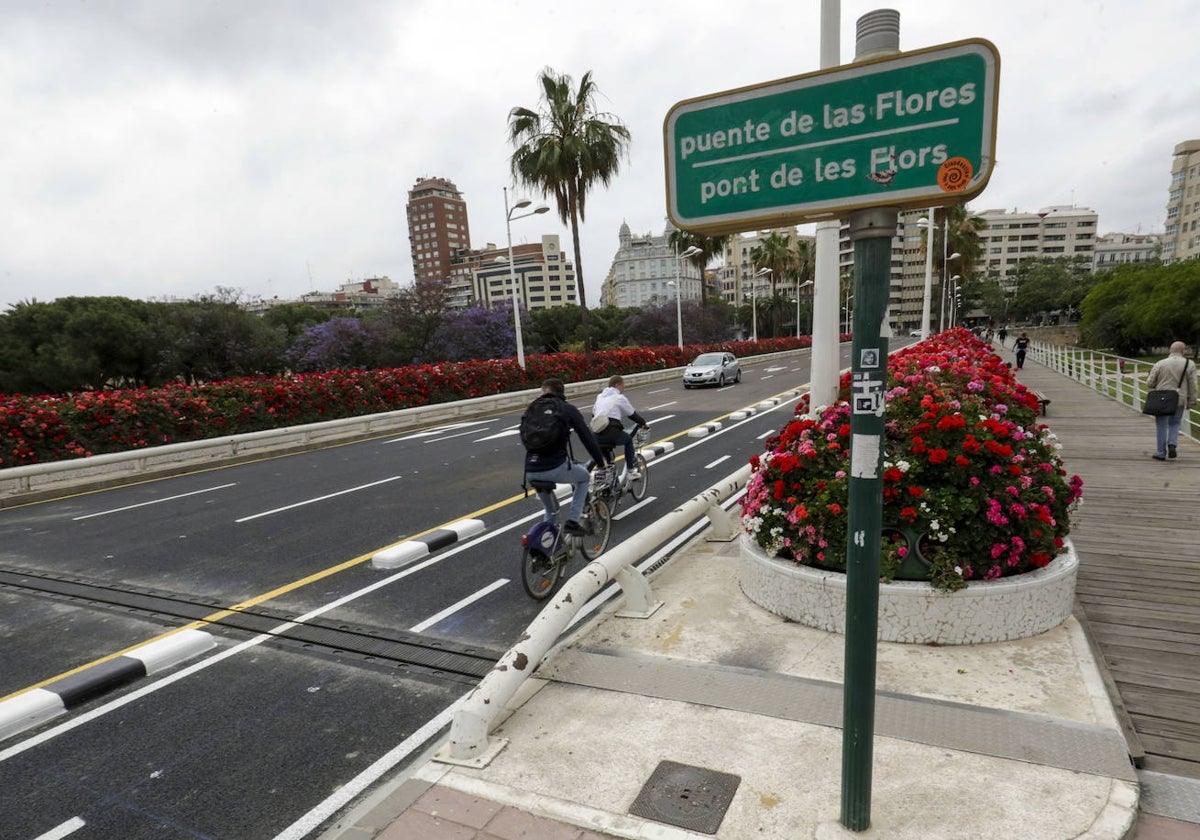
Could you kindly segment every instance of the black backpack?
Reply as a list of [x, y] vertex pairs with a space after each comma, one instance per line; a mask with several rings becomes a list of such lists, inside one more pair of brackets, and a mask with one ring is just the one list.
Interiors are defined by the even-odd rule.
[[522, 417], [520, 424], [520, 438], [527, 451], [537, 453], [549, 451], [563, 445], [569, 435], [569, 425], [561, 406], [559, 398], [550, 394], [543, 394], [531, 402]]

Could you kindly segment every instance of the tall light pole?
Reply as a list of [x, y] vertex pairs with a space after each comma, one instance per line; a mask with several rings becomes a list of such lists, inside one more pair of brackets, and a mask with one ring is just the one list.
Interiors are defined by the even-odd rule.
[[806, 287], [813, 285], [814, 281], [812, 280], [808, 280], [801, 284], [799, 282], [797, 286], [796, 303], [796, 336], [799, 340], [801, 336], [800, 325], [800, 290]]
[[511, 221], [517, 219], [548, 212], [549, 208], [547, 204], [541, 204], [528, 213], [514, 215], [514, 211], [529, 207], [532, 203], [531, 199], [525, 198], [520, 199], [510, 208], [508, 201], [507, 187], [503, 188], [506, 216], [506, 227], [510, 285], [512, 289], [512, 297], [517, 358], [520, 369], [525, 370], [525, 359], [520, 318], [518, 295], [511, 234]]
[[948, 282], [951, 288], [950, 319], [949, 327], [953, 328], [957, 323], [959, 296], [959, 291], [958, 282], [964, 278], [956, 274], [949, 278]]
[[935, 216], [936, 208], [931, 208], [928, 217], [922, 217], [917, 222], [917, 226], [926, 230], [926, 253], [921, 323], [920, 330], [922, 339], [928, 339], [930, 332], [931, 308], [932, 268], [932, 252], [934, 231], [936, 227]]
[[756, 294], [757, 278], [764, 276], [768, 276], [774, 273], [772, 269], [763, 267], [753, 274], [751, 287], [752, 307], [752, 339], [756, 344], [758, 340], [757, 331], [757, 319]]
[[679, 348], [683, 347], [682, 321], [681, 314], [681, 269], [682, 261], [696, 255], [701, 253], [702, 249], [696, 246], [689, 246], [682, 254], [676, 254], [676, 279], [674, 283], [676, 290], [677, 316], [677, 343]]
[[[948, 237], [948, 219], [944, 232], [943, 264], [942, 271], [941, 314], [939, 321], [939, 328], [945, 329], [945, 312], [947, 293], [947, 284], [948, 262], [952, 260], [961, 259], [961, 254], [957, 252], [947, 255], [945, 254], [946, 249], [945, 242]], [[962, 278], [956, 274], [955, 277]], [[952, 278], [949, 282], [954, 282]]]

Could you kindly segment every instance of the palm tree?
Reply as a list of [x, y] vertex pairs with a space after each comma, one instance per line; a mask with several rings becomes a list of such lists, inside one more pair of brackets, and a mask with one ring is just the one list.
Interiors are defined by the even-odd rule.
[[541, 94], [537, 110], [516, 106], [509, 113], [509, 140], [515, 146], [511, 161], [511, 172], [520, 185], [539, 188], [544, 195], [554, 195], [561, 222], [570, 224], [585, 353], [590, 355], [591, 348], [578, 223], [584, 220], [587, 193], [597, 183], [607, 186], [619, 168], [621, 158], [627, 154], [631, 133], [615, 116], [595, 111], [594, 100], [598, 92], [589, 70], [574, 89], [572, 77], [547, 67], [540, 73]]
[[681, 254], [693, 247], [699, 249], [687, 260], [701, 273], [701, 304], [705, 304], [706, 296], [706, 286], [704, 272], [713, 258], [723, 253], [727, 239], [727, 236], [708, 236], [677, 229], [673, 229], [668, 237], [668, 242], [677, 254]]
[[751, 249], [751, 257], [755, 270], [766, 268], [772, 269], [769, 278], [771, 287], [767, 307], [774, 312], [774, 322], [773, 335], [777, 337], [781, 330], [780, 324], [783, 307], [779, 297], [779, 288], [792, 285], [803, 269], [808, 250], [806, 246], [798, 242], [794, 244], [790, 233], [774, 230]]

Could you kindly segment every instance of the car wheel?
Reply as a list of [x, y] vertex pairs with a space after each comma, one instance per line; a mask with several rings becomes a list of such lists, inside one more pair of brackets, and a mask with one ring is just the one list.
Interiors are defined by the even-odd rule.
[[717, 384], [718, 388], [724, 387], [725, 383], [725, 378], [724, 374], [720, 374]]
[[684, 384], [683, 382], [683, 386], [685, 390], [689, 390], [692, 386], [690, 384], [685, 382]]
[[736, 375], [734, 381], [736, 383], [740, 383], [741, 377], [741, 373], [740, 368]]

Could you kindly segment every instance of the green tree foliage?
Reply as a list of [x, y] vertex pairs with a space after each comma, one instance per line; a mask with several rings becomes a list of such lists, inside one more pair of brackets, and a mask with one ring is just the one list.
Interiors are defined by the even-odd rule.
[[1081, 303], [1082, 315], [1080, 323], [1081, 338], [1088, 346], [1113, 348], [1120, 355], [1137, 355], [1167, 346], [1175, 340], [1181, 340], [1194, 347], [1200, 342], [1200, 261], [1191, 260], [1164, 266], [1158, 263], [1124, 265], [1100, 274]]
[[264, 323], [282, 332], [284, 344], [289, 347], [310, 327], [325, 322], [335, 315], [333, 311], [319, 309], [309, 304], [297, 303], [291, 303], [273, 307], [265, 312], [262, 317]]
[[209, 382], [239, 376], [276, 374], [283, 370], [284, 333], [233, 303], [208, 299], [165, 305], [162, 310], [164, 324], [158, 369], [162, 380], [177, 379], [189, 383]]
[[1067, 258], [1040, 258], [1023, 261], [1016, 278], [1017, 289], [1009, 304], [1009, 314], [1019, 320], [1050, 318], [1050, 313], [1076, 310], [1096, 280], [1090, 271], [1090, 263], [1083, 257]]
[[703, 282], [705, 271], [714, 258], [723, 254], [728, 237], [724, 236], [708, 236], [677, 229], [673, 229], [668, 237], [668, 242], [676, 254], [682, 254], [694, 246], [699, 251], [687, 259], [689, 263], [698, 269], [702, 277], [701, 290], [701, 304], [705, 303], [707, 299], [706, 291], [707, 283]]
[[582, 315], [581, 308], [572, 306], [565, 306], [531, 311], [532, 330], [527, 339], [527, 348], [537, 347], [544, 353], [554, 353], [565, 352], [573, 342], [578, 342], [576, 335], [581, 333]]
[[576, 89], [571, 77], [546, 67], [539, 76], [541, 94], [537, 109], [514, 107], [509, 113], [509, 138], [514, 147], [511, 163], [512, 174], [521, 185], [539, 188], [543, 194], [554, 196], [561, 221], [571, 227], [576, 282], [585, 352], [590, 353], [591, 345], [578, 224], [584, 220], [587, 194], [597, 184], [607, 186], [618, 172], [621, 159], [626, 155], [631, 136], [629, 131], [614, 115], [596, 111], [595, 102], [598, 91], [590, 71], [585, 73]]
[[19, 393], [61, 393], [81, 390], [155, 383], [156, 350], [159, 326], [156, 305], [119, 297], [66, 297], [49, 303], [25, 302], [16, 305], [0, 317], [0, 392]]
[[445, 284], [438, 281], [417, 281], [413, 287], [402, 290], [399, 296], [389, 302], [382, 312], [367, 316], [365, 326], [373, 335], [375, 352], [373, 364], [378, 367], [393, 367], [438, 360], [432, 357], [432, 349], [447, 309]]

